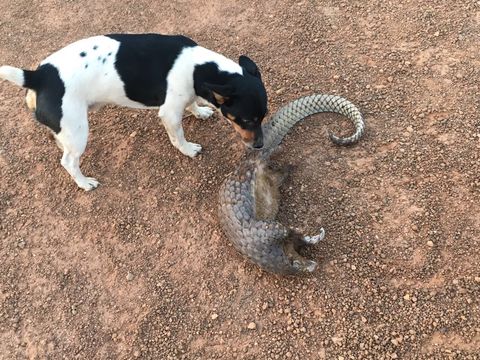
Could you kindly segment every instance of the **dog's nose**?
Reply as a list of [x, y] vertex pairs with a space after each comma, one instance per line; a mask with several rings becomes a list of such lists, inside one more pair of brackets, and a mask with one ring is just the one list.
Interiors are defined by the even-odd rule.
[[261, 138], [256, 139], [253, 145], [253, 148], [258, 149], [264, 148], [263, 147], [263, 138], [259, 137]]
[[256, 131], [255, 132], [254, 140], [253, 144], [253, 148], [257, 149], [261, 149], [262, 148], [264, 144], [263, 139], [263, 133], [261, 129], [261, 128]]

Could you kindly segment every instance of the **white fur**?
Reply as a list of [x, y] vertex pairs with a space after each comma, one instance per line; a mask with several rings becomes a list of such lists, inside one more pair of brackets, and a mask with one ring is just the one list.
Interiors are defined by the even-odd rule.
[[0, 78], [10, 81], [14, 83], [19, 86], [23, 86], [24, 84], [24, 75], [22, 70], [14, 67], [8, 66], [1, 66], [0, 69]]
[[200, 107], [195, 103], [195, 94], [193, 84], [193, 73], [195, 65], [199, 65], [211, 61], [215, 62], [218, 66], [220, 70], [232, 73], [242, 73], [242, 69], [239, 65], [219, 54], [199, 46], [195, 46], [183, 50], [178, 57], [167, 76], [168, 87], [164, 104], [159, 108], [159, 114], [166, 129], [171, 143], [187, 156], [194, 157], [201, 151], [201, 145], [185, 141], [183, 129], [181, 122], [184, 109], [189, 107], [192, 114], [198, 117], [203, 118], [210, 112], [204, 108]]
[[[83, 176], [79, 166], [81, 156], [86, 148], [88, 136], [88, 109], [98, 104], [115, 104], [135, 108], [148, 108], [144, 105], [131, 100], [126, 96], [123, 83], [114, 65], [120, 42], [105, 36], [97, 36], [77, 41], [48, 56], [42, 63], [55, 65], [66, 88], [62, 103], [63, 116], [60, 123], [61, 130], [55, 137], [62, 147], [64, 152], [61, 163], [80, 188], [89, 191], [98, 185], [98, 180]], [[235, 62], [219, 54], [199, 46], [195, 46], [184, 49], [175, 61], [167, 76], [168, 87], [164, 104], [159, 108], [159, 114], [172, 144], [187, 156], [193, 157], [201, 151], [201, 145], [186, 141], [182, 125], [182, 116], [185, 108], [195, 116], [202, 119], [210, 116], [213, 112], [210, 108], [197, 106], [193, 83], [194, 66], [212, 61], [223, 71], [242, 74], [242, 68]], [[23, 72], [15, 68], [4, 66], [0, 68], [0, 76], [19, 85], [23, 85]], [[79, 56], [82, 51], [87, 54], [83, 57]], [[94, 45], [98, 46], [97, 50], [93, 50]]]
[[[65, 85], [66, 92], [63, 99], [72, 97], [88, 106], [98, 103], [109, 103], [136, 108], [147, 108], [142, 104], [128, 99], [124, 90], [124, 85], [115, 69], [114, 62], [120, 43], [117, 41], [105, 36], [97, 36], [80, 40], [68, 45], [47, 57], [41, 64], [53, 64], [58, 70], [61, 78]], [[79, 55], [82, 51], [86, 51], [86, 57], [80, 57]], [[107, 59], [104, 64], [98, 57]], [[94, 45], [98, 45], [98, 50], [93, 50]], [[65, 110], [65, 103], [62, 109]], [[109, 57], [108, 53], [113, 53]], [[61, 125], [63, 128], [63, 118]], [[87, 68], [84, 67], [88, 64]]]

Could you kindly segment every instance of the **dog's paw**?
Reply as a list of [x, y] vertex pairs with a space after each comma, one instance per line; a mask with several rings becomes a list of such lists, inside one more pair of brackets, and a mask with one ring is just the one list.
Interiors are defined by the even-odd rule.
[[98, 187], [99, 183], [95, 178], [87, 177], [85, 177], [85, 178], [78, 182], [78, 186], [86, 191], [90, 191]]
[[194, 112], [193, 110], [192, 113], [196, 118], [204, 120], [208, 118], [212, 115], [214, 111], [212, 108], [205, 106], [197, 106]]
[[312, 245], [316, 244], [320, 241], [324, 239], [325, 235], [325, 231], [322, 227], [320, 230], [320, 233], [314, 236], [305, 236], [304, 239], [303, 239], [306, 244]]
[[195, 143], [187, 142], [185, 145], [180, 151], [185, 155], [194, 158], [202, 149], [201, 145]]

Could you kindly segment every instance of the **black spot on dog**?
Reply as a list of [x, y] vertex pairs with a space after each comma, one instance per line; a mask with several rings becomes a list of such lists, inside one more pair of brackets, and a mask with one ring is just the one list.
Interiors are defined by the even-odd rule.
[[112, 52], [110, 52], [106, 55], [109, 56], [113, 55], [112, 54]]
[[88, 54], [84, 51], [82, 51], [80, 54], [81, 57], [84, 57]]
[[183, 36], [169, 36], [154, 34], [111, 34], [107, 36], [120, 42], [120, 46], [116, 55], [116, 59], [114, 65], [120, 77], [124, 84], [126, 94], [129, 99], [136, 101], [148, 106], [158, 106], [163, 104], [165, 100], [167, 85], [166, 77], [177, 57], [186, 48], [196, 46], [194, 41]]
[[195, 93], [218, 107], [221, 105], [213, 95], [212, 91], [211, 91], [203, 86], [206, 81], [211, 82], [215, 84], [225, 84], [230, 81], [234, 77], [240, 77], [240, 75], [233, 75], [225, 71], [221, 71], [216, 63], [212, 62], [208, 62], [203, 64], [195, 66], [194, 71], [194, 85]]
[[85, 68], [88, 68], [88, 64], [85, 64]]
[[101, 56], [98, 56], [97, 59], [99, 62], [101, 60]]
[[97, 44], [96, 46], [95, 44], [93, 47], [93, 50], [97, 50], [98, 48]]
[[58, 69], [51, 64], [47, 64], [42, 65], [32, 72], [29, 72], [25, 83], [26, 87], [36, 91], [36, 105], [35, 116], [38, 121], [52, 129], [55, 133], [59, 133], [61, 129], [60, 125], [60, 121], [63, 115], [62, 108], [62, 102], [65, 91], [65, 85], [60, 77]]
[[106, 60], [106, 58], [103, 58], [102, 63], [105, 64]]

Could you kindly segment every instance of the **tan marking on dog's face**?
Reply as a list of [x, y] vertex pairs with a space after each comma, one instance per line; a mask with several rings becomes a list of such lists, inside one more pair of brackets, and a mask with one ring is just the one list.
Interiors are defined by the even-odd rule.
[[233, 126], [235, 131], [240, 134], [241, 137], [244, 142], [248, 144], [252, 144], [254, 140], [254, 132], [252, 131], [246, 130], [240, 127], [239, 125], [232, 121], [230, 121]]
[[236, 117], [233, 115], [229, 113], [227, 113], [226, 116], [229, 120], [234, 121], [235, 121]]
[[26, 103], [29, 110], [34, 111], [36, 110], [36, 92], [33, 90], [29, 89], [27, 92], [26, 97]]
[[225, 97], [213, 91], [213, 94], [218, 104], [220, 104], [220, 105], [225, 103], [229, 98], [227, 97]]

